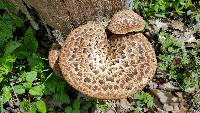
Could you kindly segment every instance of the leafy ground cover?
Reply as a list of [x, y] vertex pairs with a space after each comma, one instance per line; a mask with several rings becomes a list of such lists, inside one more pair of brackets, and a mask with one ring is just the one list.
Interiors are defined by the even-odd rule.
[[89, 99], [90, 100], [84, 100], [79, 96], [77, 92], [72, 89], [60, 78], [52, 74], [52, 70], [50, 68], [48, 64], [47, 54], [42, 53], [39, 49], [41, 49], [36, 38], [35, 32], [27, 20], [24, 15], [19, 12], [12, 12], [13, 5], [4, 3], [0, 3], [2, 6], [0, 12], [0, 85], [1, 89], [0, 94], [0, 100], [1, 112], [15, 112], [34, 113], [39, 112], [43, 113], [50, 112], [59, 112], [74, 113], [87, 112], [90, 108], [94, 106], [94, 101]]
[[[17, 11], [13, 5], [2, 1], [0, 1], [0, 107], [0, 111], [8, 113], [13, 112], [34, 113], [39, 112], [44, 113], [48, 112], [53, 113], [57, 112], [64, 113], [89, 113], [94, 112], [101, 113], [112, 112], [122, 113], [131, 112], [135, 113], [154, 112], [172, 112], [176, 111], [180, 113], [184, 113], [186, 111], [195, 113], [200, 111], [200, 90], [199, 92], [200, 79], [200, 12], [199, 8], [200, 4], [198, 1], [186, 0], [133, 0], [133, 10], [143, 16], [146, 21], [146, 27], [144, 33], [154, 45], [157, 55], [158, 65], [157, 73], [153, 80], [144, 89], [144, 90], [124, 100], [111, 100], [103, 101], [87, 97], [79, 93], [72, 88], [63, 80], [53, 73], [49, 66], [47, 57], [48, 53], [41, 50], [45, 49], [40, 46], [38, 34], [31, 26], [29, 22], [23, 14], [19, 11]], [[178, 105], [179, 107], [175, 110]]]

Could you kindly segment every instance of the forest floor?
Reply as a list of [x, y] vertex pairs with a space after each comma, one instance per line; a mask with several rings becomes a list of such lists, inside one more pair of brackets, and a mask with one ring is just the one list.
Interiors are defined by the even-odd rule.
[[135, 94], [127, 99], [117, 100], [101, 100], [88, 97], [81, 94], [67, 84], [64, 80], [54, 75], [48, 63], [47, 55], [49, 50], [48, 46], [43, 47], [39, 40], [41, 36], [40, 32], [35, 30], [31, 27], [30, 23], [21, 11], [16, 10], [14, 5], [1, 1], [0, 2], [0, 109], [0, 113], [20, 113], [34, 113], [38, 112], [45, 113], [99, 113], [200, 113], [200, 31], [200, 2], [193, 0], [133, 0], [133, 10], [139, 14], [145, 19], [146, 27], [143, 33], [149, 40], [152, 44], [156, 52], [158, 64], [156, 75], [141, 92]]

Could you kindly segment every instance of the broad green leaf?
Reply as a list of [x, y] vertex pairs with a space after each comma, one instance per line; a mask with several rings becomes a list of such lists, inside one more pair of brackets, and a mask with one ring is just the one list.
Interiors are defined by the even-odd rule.
[[45, 88], [46, 86], [45, 91], [46, 96], [47, 95], [50, 95], [54, 93], [55, 93], [58, 82], [56, 80], [52, 79], [51, 80], [51, 76], [50, 79], [48, 79], [45, 83]]
[[45, 88], [46, 86], [45, 90], [46, 89], [45, 93], [48, 95], [50, 95], [56, 92], [64, 92], [65, 88], [67, 91], [67, 88], [65, 82], [61, 79], [55, 76], [51, 76], [45, 83]]
[[8, 73], [12, 71], [12, 67], [8, 65], [1, 65], [0, 68], [0, 76], [3, 77], [3, 75], [7, 75]]
[[10, 41], [12, 42], [8, 42], [5, 47], [4, 52], [4, 56], [6, 56], [12, 54], [16, 48], [18, 48], [21, 44], [19, 42], [15, 41]]
[[28, 63], [31, 68], [31, 70], [36, 71], [42, 71], [42, 70], [44, 66], [43, 67], [43, 62], [39, 55], [34, 53], [29, 57], [28, 57], [27, 61], [28, 59]]
[[34, 96], [40, 96], [40, 98], [43, 94], [45, 86], [44, 85], [44, 84], [43, 84], [36, 86], [32, 87], [29, 91], [30, 94]]
[[37, 106], [39, 112], [44, 113], [46, 113], [46, 105], [44, 101], [41, 100], [36, 102]]
[[32, 52], [36, 52], [38, 47], [38, 43], [35, 37], [34, 32], [30, 26], [25, 33], [24, 42], [25, 45], [28, 49], [29, 50]]
[[3, 75], [7, 75], [10, 71], [11, 73], [13, 66], [14, 61], [15, 63], [16, 58], [13, 56], [7, 55], [9, 56], [4, 57], [1, 59], [0, 60], [0, 75], [2, 76]]
[[59, 92], [58, 92], [54, 94], [53, 95], [53, 100], [61, 104], [65, 104], [63, 103], [69, 104], [70, 102], [69, 96], [67, 94]]
[[77, 109], [73, 109], [72, 113], [80, 113], [80, 109], [76, 108]]
[[27, 82], [23, 83], [23, 85], [26, 89], [30, 89], [31, 88], [33, 83], [31, 82]]
[[24, 86], [20, 85], [15, 85], [14, 88], [14, 92], [17, 94], [21, 94], [25, 93], [25, 91]]
[[37, 72], [33, 71], [29, 72], [27, 72], [26, 75], [26, 79], [28, 82], [32, 82], [37, 79]]
[[2, 62], [5, 64], [14, 63], [16, 61], [16, 57], [14, 56], [9, 55], [3, 58], [4, 61]]
[[28, 58], [26, 57], [30, 56], [30, 53], [24, 51], [20, 51], [16, 53], [16, 56], [21, 59]]
[[[0, 35], [1, 33], [0, 38], [0, 40], [4, 42], [2, 43], [1, 41], [0, 45], [1, 43], [1, 46], [5, 44], [5, 41], [6, 43], [9, 39], [13, 38], [13, 33], [15, 29], [16, 28], [9, 24], [9, 21], [4, 21], [4, 19], [3, 17], [2, 19], [0, 15], [0, 28], [1, 26], [0, 31]], [[8, 24], [3, 23], [1, 22], [5, 22]]]
[[47, 107], [47, 109], [48, 113], [55, 113], [54, 110], [54, 108], [52, 107]]
[[21, 43], [21, 45], [16, 49], [14, 53], [17, 57], [17, 58], [22, 59], [23, 59], [27, 58], [31, 56], [32, 52], [29, 52], [26, 46], [24, 45], [26, 44]]
[[88, 109], [92, 108], [94, 104], [97, 104], [91, 101], [84, 101], [82, 102], [83, 106], [81, 106], [81, 109], [85, 111], [88, 111]]
[[1, 83], [4, 77], [2, 77], [4, 76], [0, 74], [0, 83]]
[[76, 98], [73, 103], [73, 108], [75, 109], [79, 109], [80, 107], [80, 99], [78, 98]]
[[10, 13], [10, 11], [15, 12], [16, 10], [15, 5], [10, 2], [9, 2], [5, 0], [1, 0], [0, 3], [0, 9], [5, 9], [9, 11]]
[[69, 107], [66, 107], [64, 111], [66, 112], [64, 113], [72, 113], [72, 108], [68, 106]]
[[10, 100], [12, 96], [11, 92], [11, 88], [7, 86], [5, 86], [5, 88], [4, 86], [2, 90], [3, 92], [2, 96], [3, 100], [3, 103], [5, 103]]
[[26, 100], [24, 100], [20, 102], [20, 108], [26, 111], [28, 111], [29, 107], [30, 107], [28, 101]]
[[30, 113], [36, 113], [37, 107], [37, 103], [35, 102], [33, 102], [29, 111], [27, 112]]
[[22, 27], [22, 26], [24, 23], [24, 18], [22, 17], [20, 17], [16, 15], [12, 15], [12, 21], [13, 25], [16, 25], [18, 27]]

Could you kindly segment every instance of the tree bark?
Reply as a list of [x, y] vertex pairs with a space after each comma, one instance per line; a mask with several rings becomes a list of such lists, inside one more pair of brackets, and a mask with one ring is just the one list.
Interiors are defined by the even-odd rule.
[[10, 1], [17, 5], [20, 10], [24, 13], [25, 13], [28, 18], [35, 29], [39, 29], [37, 23], [32, 15], [33, 13], [38, 15], [38, 16], [42, 21], [44, 23], [48, 25], [57, 30], [60, 30], [63, 34], [67, 34], [72, 30], [77, 27], [88, 22], [89, 21], [94, 21], [101, 22], [105, 20], [107, 20], [116, 12], [122, 9], [126, 9], [130, 7], [130, 1], [133, 1], [131, 0], [8, 0]]

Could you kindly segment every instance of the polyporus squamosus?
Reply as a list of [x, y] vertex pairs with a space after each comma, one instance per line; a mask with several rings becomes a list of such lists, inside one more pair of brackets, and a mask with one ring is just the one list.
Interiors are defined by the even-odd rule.
[[[124, 35], [117, 35], [113, 34], [111, 37], [107, 37], [104, 26], [97, 24], [91, 23], [80, 26], [71, 32], [68, 36], [61, 49], [59, 61], [59, 65], [63, 76], [66, 81], [76, 89], [86, 95], [97, 98], [104, 99], [118, 99], [125, 98], [132, 95], [142, 89], [147, 83], [155, 74], [157, 64], [156, 60], [156, 56], [153, 48], [151, 45], [142, 33], [128, 33]], [[136, 22], [134, 25], [138, 25]]]
[[136, 13], [130, 10], [124, 10], [120, 11], [113, 15], [113, 17], [112, 17], [110, 22], [108, 26], [108, 28], [112, 33], [117, 34], [126, 34], [126, 33], [135, 31], [135, 32], [143, 30], [144, 28], [145, 27], [143, 18]]
[[60, 70], [61, 72], [59, 64], [59, 60], [61, 45], [58, 43], [54, 43], [51, 48], [49, 52], [48, 58], [49, 60], [49, 64], [50, 66], [56, 74], [60, 75], [61, 74]]

